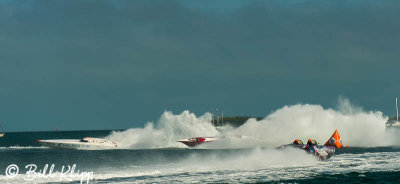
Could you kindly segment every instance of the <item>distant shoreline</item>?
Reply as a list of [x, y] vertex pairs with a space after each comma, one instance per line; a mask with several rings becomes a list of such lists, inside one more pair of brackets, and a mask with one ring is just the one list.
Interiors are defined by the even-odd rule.
[[[264, 117], [260, 117], [242, 116], [230, 116], [226, 117], [221, 117], [219, 121], [219, 125], [215, 124], [216, 121], [217, 123], [217, 119], [214, 119], [214, 126], [221, 126], [230, 125], [234, 127], [238, 127], [241, 126], [250, 119], [253, 118], [257, 119], [258, 120], [262, 120], [263, 118]], [[49, 130], [29, 131], [6, 131], [3, 133], [16, 133], [35, 132], [75, 132], [94, 131], [100, 131], [98, 132], [105, 131], [122, 131], [130, 129], [131, 128], [126, 128], [128, 129], [107, 129], [93, 130], [89, 129], [81, 130]]]

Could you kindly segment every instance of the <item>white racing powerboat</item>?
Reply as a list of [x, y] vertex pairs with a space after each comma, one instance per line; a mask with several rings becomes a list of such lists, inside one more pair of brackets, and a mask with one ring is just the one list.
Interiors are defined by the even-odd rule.
[[44, 140], [37, 140], [38, 143], [44, 146], [52, 148], [75, 149], [90, 149], [88, 150], [95, 149], [114, 149], [118, 147], [118, 144], [114, 142], [99, 138], [86, 137], [82, 139], [64, 139]]

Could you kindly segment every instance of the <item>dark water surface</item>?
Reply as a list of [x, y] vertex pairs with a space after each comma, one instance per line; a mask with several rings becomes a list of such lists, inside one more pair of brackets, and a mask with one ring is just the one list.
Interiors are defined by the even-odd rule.
[[[270, 148], [208, 150], [204, 149], [183, 149], [173, 148], [136, 150], [132, 149], [106, 150], [75, 150], [53, 149], [42, 147], [36, 143], [36, 139], [75, 138], [81, 138], [86, 136], [99, 137], [107, 136], [111, 131], [72, 131], [68, 132], [41, 132], [9, 133], [4, 137], [0, 139], [0, 183], [59, 183], [62, 167], [67, 167], [76, 164], [76, 171], [93, 172], [93, 178], [88, 183], [239, 183], [255, 183], [260, 182], [283, 183], [400, 183], [400, 147], [349, 148], [337, 150], [336, 155], [327, 161], [317, 161], [314, 157], [297, 150], [281, 151]], [[54, 164], [54, 172], [48, 177], [38, 176], [30, 181], [25, 167], [31, 163], [37, 166], [37, 172], [44, 170], [45, 166]], [[19, 169], [19, 174], [13, 177], [6, 175], [7, 168], [14, 163]], [[80, 183], [80, 177], [71, 177], [72, 181], [62, 178], [61, 183]]]

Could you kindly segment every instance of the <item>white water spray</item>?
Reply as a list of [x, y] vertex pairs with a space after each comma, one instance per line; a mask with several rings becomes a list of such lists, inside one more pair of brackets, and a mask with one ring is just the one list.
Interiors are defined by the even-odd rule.
[[188, 111], [185, 111], [178, 115], [175, 115], [170, 112], [164, 112], [157, 124], [149, 123], [143, 128], [135, 128], [120, 132], [115, 132], [106, 138], [118, 142], [124, 148], [141, 149], [154, 148], [177, 147], [185, 148], [186, 146], [175, 141], [179, 139], [201, 136], [216, 136], [222, 138], [218, 142], [201, 145], [199, 148], [232, 148], [255, 147], [273, 147], [292, 142], [295, 139], [301, 139], [305, 141], [311, 138], [322, 144], [326, 142], [337, 128], [345, 145], [365, 147], [399, 145], [395, 139], [397, 137], [385, 131], [385, 124], [388, 118], [383, 116], [382, 112], [376, 111], [371, 111], [367, 112], [359, 108], [352, 106], [348, 99], [339, 98], [338, 110], [328, 108], [326, 109], [319, 105], [301, 104], [286, 106], [277, 110], [261, 120], [250, 119], [240, 127], [233, 129], [229, 128], [219, 133], [211, 124], [211, 114], [207, 113], [199, 117]]
[[278, 145], [291, 142], [295, 139], [301, 139], [305, 141], [309, 139], [314, 139], [323, 144], [327, 141], [336, 129], [340, 134], [344, 144], [352, 146], [378, 146], [393, 145], [393, 141], [388, 139], [385, 130], [385, 123], [387, 119], [383, 117], [381, 112], [362, 112], [362, 111], [347, 113], [330, 109], [324, 109], [321, 105], [297, 104], [299, 105], [286, 106], [274, 112], [262, 120], [258, 121], [254, 119], [249, 120], [242, 126], [233, 131], [235, 134], [250, 135], [263, 138], [264, 144], [278, 146]]
[[162, 115], [156, 125], [150, 122], [146, 124], [144, 128], [135, 128], [120, 132], [114, 132], [106, 138], [119, 143], [122, 148], [144, 149], [153, 148], [178, 147], [186, 147], [186, 146], [176, 141], [179, 139], [191, 137], [196, 136], [218, 136], [219, 132], [211, 125], [211, 114], [207, 113], [202, 116], [198, 117], [194, 114], [188, 111], [184, 111], [179, 115], [175, 115], [170, 112], [166, 111]]

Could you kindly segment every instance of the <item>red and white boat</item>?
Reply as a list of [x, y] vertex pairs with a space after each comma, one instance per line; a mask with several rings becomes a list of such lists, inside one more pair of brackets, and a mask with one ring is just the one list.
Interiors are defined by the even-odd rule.
[[190, 138], [178, 140], [177, 142], [180, 142], [190, 147], [192, 147], [196, 146], [200, 144], [212, 142], [217, 141], [217, 138], [215, 137], [193, 137], [195, 138]]

